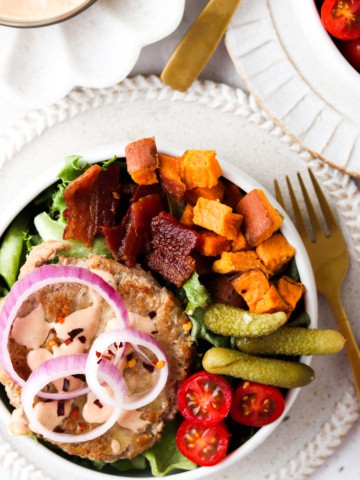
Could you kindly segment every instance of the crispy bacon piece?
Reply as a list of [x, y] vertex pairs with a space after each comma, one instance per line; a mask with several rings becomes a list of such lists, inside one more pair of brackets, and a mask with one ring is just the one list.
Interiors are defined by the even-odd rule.
[[128, 171], [133, 180], [138, 184], [145, 185], [153, 184], [158, 182], [156, 171], [158, 167], [158, 155], [154, 137], [148, 137], [128, 144], [125, 148], [125, 153]]
[[199, 237], [198, 233], [180, 223], [170, 214], [163, 211], [151, 220], [152, 246], [152, 252], [147, 255], [147, 262], [149, 267], [154, 271], [161, 274], [167, 280], [179, 287], [188, 279], [195, 269], [195, 259], [190, 255], [197, 245]]
[[63, 216], [68, 220], [63, 237], [65, 239], [73, 239], [82, 241], [90, 249], [94, 236], [98, 233], [100, 233], [103, 226], [110, 227], [114, 225], [115, 221], [115, 216], [120, 196], [119, 192], [120, 188], [119, 181], [119, 166], [113, 165], [109, 166], [108, 169], [103, 171], [99, 165], [94, 165], [88, 169], [84, 173], [69, 184], [64, 193], [64, 198], [66, 205], [66, 209]]
[[120, 228], [120, 242], [118, 250], [117, 257], [125, 262], [127, 266], [135, 266], [137, 257], [145, 251], [146, 244], [148, 244], [150, 239], [150, 227], [151, 219], [160, 213], [163, 209], [163, 204], [159, 194], [155, 193], [143, 197], [131, 204], [126, 214], [123, 218]]

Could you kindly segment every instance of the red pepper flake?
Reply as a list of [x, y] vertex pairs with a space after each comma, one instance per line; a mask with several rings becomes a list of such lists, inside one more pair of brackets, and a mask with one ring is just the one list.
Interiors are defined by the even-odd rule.
[[86, 340], [86, 338], [83, 334], [82, 336], [78, 337], [78, 340], [83, 344], [85, 344]]
[[65, 392], [67, 392], [69, 390], [70, 384], [69, 380], [66, 378], [64, 378], [63, 383], [62, 391], [63, 390]]
[[97, 351], [95, 353], [98, 359], [99, 358], [101, 357], [101, 353]]
[[70, 416], [73, 420], [77, 420], [79, 413], [79, 409], [78, 407], [74, 407], [71, 411]]
[[67, 338], [64, 343], [68, 346], [69, 345], [73, 342], [73, 339], [71, 338]]
[[52, 327], [49, 331], [49, 333], [56, 334], [56, 330], [53, 328]]
[[99, 399], [95, 399], [93, 403], [100, 408], [103, 408], [103, 404], [101, 403]]
[[78, 328], [74, 329], [68, 332], [69, 337], [72, 339], [73, 339], [78, 335], [84, 331], [84, 329], [82, 328]]
[[155, 368], [154, 366], [149, 364], [145, 362], [143, 362], [143, 366], [149, 373], [153, 373]]
[[108, 349], [108, 355], [113, 356], [114, 356], [114, 352], [110, 349]]
[[64, 416], [65, 412], [65, 400], [60, 400], [58, 401], [57, 412], [57, 416]]
[[97, 364], [100, 364], [102, 360], [102, 358], [100, 358], [97, 362]]
[[85, 426], [85, 423], [81, 421], [79, 421], [78, 424], [78, 426], [80, 430], [84, 430]]
[[115, 349], [118, 349], [119, 347], [115, 341], [114, 344]]
[[102, 355], [102, 359], [103, 358], [107, 360], [111, 361], [111, 357], [108, 355]]
[[156, 311], [150, 311], [148, 314], [149, 318], [152, 319], [156, 317], [157, 313]]
[[84, 382], [86, 381], [86, 378], [84, 374], [73, 374], [75, 375], [71, 375], [75, 378], [80, 380]]
[[58, 323], [63, 324], [65, 322], [65, 318], [63, 317], [58, 317], [57, 320]]

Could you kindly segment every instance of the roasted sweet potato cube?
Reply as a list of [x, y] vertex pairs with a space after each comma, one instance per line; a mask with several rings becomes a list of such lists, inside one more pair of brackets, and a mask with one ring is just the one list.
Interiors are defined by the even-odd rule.
[[270, 287], [259, 301], [258, 301], [252, 306], [251, 311], [258, 313], [273, 313], [279, 311], [285, 311], [288, 315], [289, 306], [282, 297], [275, 286], [276, 285], [271, 285]]
[[232, 284], [233, 276], [223, 275], [215, 275], [212, 273], [211, 275], [205, 276], [202, 280], [205, 286], [209, 292], [213, 301], [217, 303], [218, 302], [228, 304], [238, 308], [246, 308], [246, 303], [244, 299], [240, 296], [234, 288]]
[[185, 199], [189, 202], [195, 205], [200, 197], [203, 197], [212, 200], [217, 200], [222, 201], [224, 193], [225, 188], [224, 183], [219, 180], [217, 184], [213, 187], [209, 188], [210, 187], [196, 187], [190, 190], [187, 190], [185, 194]]
[[265, 240], [271, 237], [274, 232], [279, 229], [282, 223], [282, 219], [277, 211], [270, 203], [264, 192], [262, 190], [254, 189], [243, 197], [238, 204], [236, 210], [244, 217], [243, 230], [250, 246], [255, 247]]
[[180, 158], [173, 157], [166, 155], [162, 154], [158, 154], [159, 164], [159, 173], [162, 187], [166, 193], [174, 197], [177, 202], [181, 202], [183, 199], [185, 193], [186, 187], [182, 181], [180, 175]]
[[279, 292], [282, 297], [290, 307], [290, 311], [294, 310], [298, 302], [301, 298], [305, 292], [305, 288], [304, 285], [291, 279], [291, 278], [287, 276], [283, 276], [277, 281], [276, 285]]
[[193, 218], [194, 214], [193, 211], [193, 207], [191, 204], [187, 204], [182, 215], [179, 221], [185, 225], [192, 227], [194, 225]]
[[255, 251], [249, 250], [248, 251], [234, 252], [222, 252], [220, 259], [216, 260], [213, 265], [213, 271], [219, 273], [225, 274], [229, 273], [244, 272], [251, 269], [258, 268], [266, 273], [268, 273], [266, 268], [258, 257]]
[[234, 252], [240, 251], [247, 250], [250, 248], [245, 236], [243, 232], [240, 230], [238, 234], [234, 240], [232, 242], [232, 246], [231, 250]]
[[154, 137], [148, 137], [128, 144], [125, 148], [125, 152], [127, 167], [127, 169], [134, 182], [141, 185], [150, 185], [158, 182], [156, 171], [158, 167], [158, 155]]
[[217, 234], [213, 232], [208, 231], [204, 231], [200, 233], [197, 249], [202, 255], [207, 256], [216, 256], [220, 254], [225, 251], [230, 251], [231, 246], [229, 241], [224, 237]]
[[197, 202], [194, 208], [194, 216], [193, 220], [194, 224], [215, 232], [216, 233], [225, 237], [230, 240], [235, 239], [239, 231], [243, 218], [241, 215], [232, 213], [232, 209], [226, 205], [214, 200], [210, 200], [202, 197], [200, 197]]
[[260, 269], [257, 268], [246, 271], [243, 273], [234, 277], [233, 276], [232, 284], [236, 291], [243, 297], [246, 302], [248, 306], [250, 311], [252, 311], [256, 304], [265, 294], [269, 289], [271, 285], [266, 274]]
[[188, 190], [197, 187], [208, 187], [210, 188], [216, 185], [222, 172], [218, 161], [216, 158], [216, 152], [212, 150], [187, 150], [181, 158], [181, 178]]
[[256, 252], [259, 257], [265, 265], [269, 271], [270, 271], [274, 274], [280, 271], [283, 266], [291, 260], [295, 253], [295, 249], [290, 245], [286, 239], [281, 233], [278, 233], [273, 235], [268, 239], [259, 244], [256, 248]]

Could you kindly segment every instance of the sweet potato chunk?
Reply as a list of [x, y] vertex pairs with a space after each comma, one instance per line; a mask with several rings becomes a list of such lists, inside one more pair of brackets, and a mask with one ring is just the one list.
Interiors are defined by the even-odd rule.
[[158, 182], [156, 171], [158, 167], [158, 155], [154, 137], [148, 137], [128, 144], [125, 148], [125, 153], [128, 172], [136, 184], [147, 185], [153, 184]]
[[254, 311], [255, 304], [264, 296], [271, 286], [267, 276], [261, 269], [255, 268], [257, 269], [252, 269], [234, 277], [233, 276], [232, 284], [237, 293], [243, 297], [246, 302], [248, 306], [250, 311]]
[[268, 273], [266, 268], [258, 257], [255, 251], [249, 250], [250, 251], [232, 252], [223, 252], [220, 258], [213, 263], [213, 271], [219, 273], [225, 274], [229, 273], [244, 272], [251, 269], [258, 268], [266, 273]]
[[181, 177], [187, 188], [188, 189], [192, 189], [196, 187], [206, 187], [210, 188], [216, 185], [219, 178], [222, 172], [218, 161], [216, 158], [216, 152], [212, 150], [187, 150], [181, 158]]
[[279, 293], [277, 289], [273, 284], [270, 287], [260, 300], [253, 305], [251, 311], [258, 313], [272, 313], [280, 311], [283, 311], [288, 314], [289, 307], [282, 297]]
[[224, 183], [219, 180], [215, 186], [210, 188], [206, 187], [196, 187], [190, 190], [187, 190], [185, 194], [185, 199], [189, 202], [195, 205], [200, 197], [203, 197], [212, 200], [217, 200], [222, 201], [224, 194], [224, 190], [225, 188]]
[[224, 237], [212, 232], [203, 231], [200, 234], [197, 250], [204, 256], [215, 256], [220, 255], [223, 251], [230, 251], [230, 241]]
[[240, 230], [238, 234], [234, 240], [232, 242], [232, 246], [231, 250], [234, 252], [240, 251], [247, 250], [250, 248], [245, 236], [243, 232]]
[[291, 279], [291, 277], [283, 276], [277, 281], [276, 285], [279, 292], [282, 297], [290, 307], [290, 313], [294, 310], [298, 302], [301, 298], [305, 292], [305, 288], [304, 285]]
[[232, 209], [229, 207], [217, 201], [211, 200], [201, 197], [200, 196], [194, 208], [194, 216], [193, 220], [194, 224], [201, 226], [205, 228], [225, 237], [230, 240], [235, 239], [239, 231], [243, 218], [241, 215], [232, 213]]
[[192, 227], [194, 225], [193, 218], [194, 214], [193, 211], [193, 207], [191, 204], [187, 204], [182, 215], [179, 221], [185, 225]]
[[191, 276], [195, 269], [195, 260], [190, 255], [197, 245], [199, 234], [177, 221], [172, 215], [165, 212], [159, 212], [161, 213], [152, 219], [151, 224], [152, 242], [151, 240], [152, 252], [147, 255], [147, 262], [149, 267], [154, 271], [161, 274], [167, 280], [179, 287]]
[[235, 307], [240, 308], [245, 308], [246, 304], [243, 298], [237, 293], [232, 284], [233, 276], [221, 275], [213, 275], [206, 276], [202, 280], [205, 286], [209, 292], [213, 301], [216, 303], [222, 303], [229, 304]]
[[181, 202], [183, 199], [185, 193], [186, 187], [182, 181], [180, 175], [180, 158], [173, 157], [162, 154], [158, 154], [159, 164], [159, 173], [161, 181], [162, 186], [165, 192], [174, 197], [177, 202]]
[[265, 240], [271, 237], [271, 235], [282, 225], [282, 220], [279, 214], [276, 210], [270, 203], [265, 194], [262, 190], [254, 189], [243, 197], [238, 204], [236, 209], [244, 218], [244, 223], [243, 227], [245, 235], [250, 246], [253, 247], [258, 245]]
[[272, 236], [268, 239], [259, 244], [256, 248], [256, 252], [259, 257], [268, 269], [270, 271], [274, 274], [280, 271], [283, 266], [291, 260], [295, 253], [295, 249], [291, 246], [282, 234], [278, 233]]

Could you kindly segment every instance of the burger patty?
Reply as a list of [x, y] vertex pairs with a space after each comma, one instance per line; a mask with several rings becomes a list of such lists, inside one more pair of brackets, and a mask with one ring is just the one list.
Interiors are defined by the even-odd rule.
[[[177, 411], [177, 391], [180, 384], [187, 376], [194, 356], [194, 349], [190, 336], [183, 328], [183, 324], [188, 321], [184, 318], [179, 303], [172, 293], [158, 284], [150, 274], [139, 267], [129, 268], [113, 260], [109, 260], [96, 255], [91, 255], [86, 259], [60, 257], [59, 264], [78, 266], [89, 269], [100, 275], [104, 272], [111, 275], [117, 290], [124, 300], [128, 311], [138, 315], [138, 320], [147, 316], [147, 324], [150, 318], [154, 325], [153, 335], [165, 351], [169, 365], [169, 373], [166, 386], [155, 401], [139, 409], [140, 428], [135, 429], [127, 428], [116, 423], [104, 434], [94, 440], [78, 443], [58, 443], [59, 447], [69, 454], [100, 461], [111, 462], [119, 459], [132, 458], [149, 448], [158, 440], [165, 421], [172, 419]], [[41, 302], [47, 321], [55, 321], [64, 307], [71, 311], [82, 309], [91, 305], [92, 301], [88, 288], [78, 284], [72, 283], [45, 287], [29, 297], [18, 312], [19, 317], [25, 316]], [[151, 370], [133, 350], [128, 357], [137, 360], [132, 368], [125, 368], [124, 376], [130, 394], [141, 393], [151, 382]], [[27, 362], [28, 348], [17, 344], [11, 338], [9, 345], [11, 357], [17, 373], [25, 379], [31, 374]], [[39, 266], [57, 253], [61, 245], [54, 249], [49, 248], [49, 241], [34, 248], [22, 270], [24, 273]], [[3, 371], [0, 376], [0, 380], [5, 386], [11, 402], [15, 407], [19, 407], [21, 390]], [[112, 311], [107, 303], [103, 302], [97, 336], [106, 328], [106, 324], [113, 316]], [[80, 413], [79, 419], [67, 418], [63, 420], [60, 431], [65, 433], [78, 432], [78, 419], [83, 420]], [[98, 426], [81, 421], [83, 432]], [[80, 397], [73, 402], [80, 410], [86, 399]], [[39, 260], [41, 247], [45, 253], [43, 259]], [[141, 329], [141, 324], [136, 327]]]

